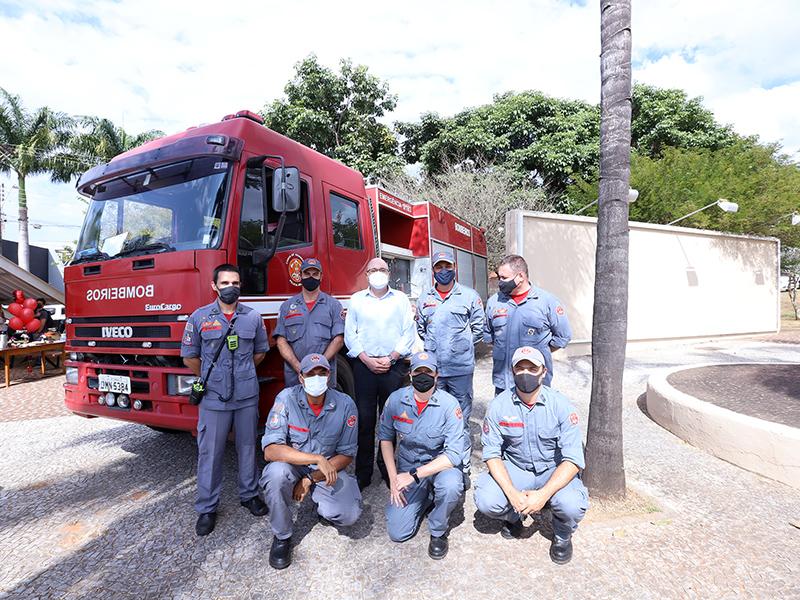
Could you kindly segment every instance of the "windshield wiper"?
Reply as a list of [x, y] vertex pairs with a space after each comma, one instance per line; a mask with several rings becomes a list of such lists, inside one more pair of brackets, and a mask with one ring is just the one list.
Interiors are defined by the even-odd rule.
[[134, 247], [121, 251], [115, 255], [115, 257], [130, 256], [140, 254], [160, 253], [161, 252], [175, 251], [175, 247], [163, 242], [154, 242]]
[[[68, 264], [72, 265], [84, 262], [95, 261], [100, 261], [107, 260], [111, 257], [106, 253], [98, 250], [94, 248], [82, 251], [78, 254], [83, 256], [76, 255]], [[89, 254], [83, 255], [86, 252], [90, 252]]]

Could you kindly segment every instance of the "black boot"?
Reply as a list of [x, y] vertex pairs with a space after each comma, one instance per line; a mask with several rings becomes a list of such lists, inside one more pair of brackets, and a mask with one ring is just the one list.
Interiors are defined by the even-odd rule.
[[566, 564], [572, 559], [573, 548], [571, 540], [571, 535], [566, 538], [561, 538], [555, 535], [550, 547], [549, 554], [552, 561], [557, 564]]
[[257, 517], [264, 516], [268, 513], [268, 508], [258, 495], [249, 500], [240, 502], [241, 505], [249, 510], [252, 515]]
[[291, 563], [291, 538], [281, 540], [274, 536], [270, 551], [269, 560], [269, 565], [276, 569], [286, 569]]
[[205, 536], [209, 534], [214, 530], [217, 516], [216, 512], [212, 512], [201, 514], [198, 518], [196, 524], [196, 534], [199, 536]]
[[501, 530], [501, 536], [506, 539], [516, 539], [520, 538], [522, 533], [523, 527], [521, 519], [519, 519], [513, 522], [505, 521]]
[[435, 560], [443, 559], [446, 555], [448, 551], [448, 539], [446, 535], [438, 537], [431, 535], [429, 544], [428, 553], [430, 557]]

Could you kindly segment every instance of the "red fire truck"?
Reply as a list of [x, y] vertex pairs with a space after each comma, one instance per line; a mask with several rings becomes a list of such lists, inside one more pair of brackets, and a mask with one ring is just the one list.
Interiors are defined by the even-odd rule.
[[[77, 190], [91, 200], [73, 261], [65, 270], [68, 353], [64, 403], [73, 413], [88, 417], [100, 416], [137, 422], [157, 429], [194, 431], [198, 409], [187, 402], [193, 376], [183, 365], [179, 353], [185, 321], [194, 309], [215, 299], [210, 285], [213, 268], [224, 261], [240, 265], [242, 280], [242, 301], [261, 313], [271, 333], [281, 302], [300, 291], [300, 265], [304, 257], [318, 256], [324, 267], [322, 289], [346, 303], [351, 293], [366, 287], [365, 264], [377, 254], [389, 262], [392, 286], [416, 298], [431, 281], [430, 253], [447, 246], [456, 254], [458, 280], [487, 296], [486, 241], [482, 230], [426, 201], [412, 203], [377, 186], [365, 187], [361, 173], [264, 127], [259, 115], [243, 110], [218, 122], [152, 141], [82, 175]], [[262, 420], [283, 384], [282, 361], [274, 345], [258, 369]], [[344, 353], [338, 357], [338, 387], [353, 395], [353, 375]]]

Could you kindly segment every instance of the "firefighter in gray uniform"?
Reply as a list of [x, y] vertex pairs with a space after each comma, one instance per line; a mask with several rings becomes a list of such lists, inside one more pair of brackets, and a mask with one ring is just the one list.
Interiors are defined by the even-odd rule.
[[[195, 528], [198, 535], [207, 535], [214, 530], [222, 480], [223, 456], [229, 432], [234, 428], [238, 465], [238, 490], [241, 503], [255, 516], [264, 516], [267, 510], [258, 495], [256, 456], [259, 387], [255, 368], [263, 359], [268, 348], [268, 339], [262, 316], [250, 308], [239, 303], [240, 279], [238, 267], [224, 263], [215, 269], [212, 287], [219, 299], [195, 310], [186, 323], [182, 340], [181, 352], [185, 365], [205, 381], [206, 392], [200, 404], [197, 428], [198, 457], [196, 510], [199, 515]], [[213, 359], [221, 347], [216, 363], [212, 368]]]
[[362, 509], [361, 494], [355, 478], [344, 471], [356, 455], [358, 434], [356, 405], [349, 396], [330, 387], [330, 365], [324, 355], [315, 353], [304, 356], [300, 365], [300, 385], [284, 389], [277, 397], [267, 420], [262, 443], [265, 459], [270, 462], [264, 469], [260, 482], [271, 514], [270, 521], [274, 536], [269, 559], [270, 565], [277, 569], [287, 568], [291, 562], [291, 538], [293, 527], [290, 502], [303, 500], [310, 491], [322, 523], [346, 526], [354, 524], [360, 516]]
[[424, 351], [411, 356], [411, 386], [399, 389], [389, 396], [380, 420], [379, 435], [380, 445], [390, 480], [390, 498], [386, 507], [387, 527], [390, 539], [399, 543], [410, 539], [416, 532], [427, 509], [432, 505], [428, 520], [430, 539], [428, 550], [429, 556], [434, 559], [443, 559], [449, 550], [447, 536], [449, 516], [463, 496], [464, 480], [461, 468], [464, 442], [464, 431], [462, 410], [457, 400], [450, 394], [436, 387], [437, 367], [436, 356]]
[[285, 387], [297, 386], [301, 358], [308, 354], [315, 353], [323, 354], [331, 365], [331, 386], [336, 386], [336, 356], [344, 343], [344, 312], [341, 303], [336, 299], [320, 290], [322, 275], [322, 265], [318, 259], [313, 257], [304, 259], [300, 267], [302, 292], [283, 302], [280, 307], [276, 327], [272, 335], [276, 340], [278, 350], [284, 360]]
[[454, 256], [450, 250], [436, 252], [431, 259], [436, 284], [417, 300], [417, 329], [426, 351], [435, 353], [438, 365], [437, 388], [447, 392], [456, 398], [461, 406], [465, 431], [465, 448], [462, 462], [465, 475], [470, 473], [471, 439], [469, 424], [473, 400], [473, 376], [475, 365], [474, 346], [482, 339], [485, 319], [483, 304], [476, 291], [455, 281]]
[[545, 386], [551, 386], [553, 367], [551, 352], [566, 347], [573, 335], [563, 306], [557, 298], [545, 290], [535, 287], [529, 282], [528, 265], [522, 256], [508, 255], [502, 259], [497, 271], [499, 278], [499, 292], [489, 298], [486, 308], [486, 322], [483, 341], [493, 344], [493, 381], [497, 394], [513, 386], [513, 379], [511, 371], [511, 359], [516, 349], [523, 346], [535, 347], [543, 354], [546, 368]]
[[578, 416], [565, 396], [542, 384], [546, 374], [545, 359], [541, 352], [533, 347], [521, 347], [513, 354], [512, 367], [514, 386], [505, 390], [491, 401], [484, 420], [482, 434], [483, 456], [490, 472], [479, 475], [474, 495], [475, 503], [479, 511], [493, 518], [503, 520], [502, 537], [518, 538], [522, 530], [521, 517], [539, 512], [549, 503], [554, 534], [550, 550], [550, 558], [559, 565], [570, 561], [572, 554], [571, 537], [588, 508], [588, 493], [579, 476], [584, 466], [581, 431], [578, 425]]

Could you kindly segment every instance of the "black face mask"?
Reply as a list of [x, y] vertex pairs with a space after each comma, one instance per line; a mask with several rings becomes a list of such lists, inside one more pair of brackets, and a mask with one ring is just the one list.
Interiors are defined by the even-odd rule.
[[426, 373], [420, 373], [413, 376], [412, 379], [412, 384], [414, 388], [418, 391], [423, 393], [428, 391], [434, 386], [435, 382], [435, 377]]
[[305, 277], [301, 279], [301, 283], [304, 289], [308, 291], [313, 291], [317, 289], [321, 284], [321, 280], [313, 277]]
[[238, 299], [240, 295], [240, 288], [232, 285], [227, 287], [223, 288], [218, 292], [220, 300], [225, 304], [234, 304]]
[[498, 287], [501, 292], [509, 297], [517, 286], [517, 284], [514, 278], [508, 280], [500, 280], [498, 283]]
[[520, 391], [524, 393], [531, 393], [537, 390], [541, 386], [544, 376], [543, 374], [538, 376], [524, 371], [523, 373], [515, 374], [514, 379], [515, 387]]

